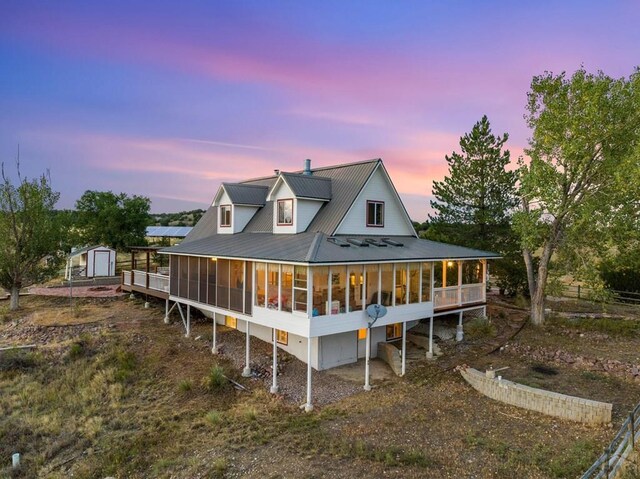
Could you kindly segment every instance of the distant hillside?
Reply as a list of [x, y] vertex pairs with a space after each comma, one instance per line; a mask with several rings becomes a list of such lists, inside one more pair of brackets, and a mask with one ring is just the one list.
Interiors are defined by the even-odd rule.
[[151, 225], [162, 226], [194, 226], [206, 211], [202, 209], [195, 209], [197, 210], [186, 211], [175, 213], [158, 213], [150, 215], [152, 219]]

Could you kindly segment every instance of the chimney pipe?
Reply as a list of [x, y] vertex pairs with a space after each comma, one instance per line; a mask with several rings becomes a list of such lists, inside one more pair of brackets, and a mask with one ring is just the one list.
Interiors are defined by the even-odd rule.
[[311, 169], [311, 159], [305, 159], [304, 165], [304, 169], [303, 174], [306, 175], [310, 175], [312, 174]]
[[280, 170], [278, 169], [274, 169], [274, 173], [277, 177], [280, 173]]

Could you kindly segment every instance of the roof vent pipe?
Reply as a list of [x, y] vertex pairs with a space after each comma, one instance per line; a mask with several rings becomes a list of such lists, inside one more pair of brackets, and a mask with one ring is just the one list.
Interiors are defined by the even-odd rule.
[[306, 175], [310, 175], [312, 174], [311, 169], [311, 159], [305, 159], [304, 166], [303, 174]]

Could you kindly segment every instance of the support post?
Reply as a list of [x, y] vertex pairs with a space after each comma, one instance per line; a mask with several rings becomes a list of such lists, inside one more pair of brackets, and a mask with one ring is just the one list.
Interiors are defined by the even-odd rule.
[[456, 341], [460, 342], [462, 341], [464, 337], [463, 326], [463, 313], [461, 310], [459, 313], [459, 320], [456, 333]]
[[371, 391], [370, 378], [370, 367], [369, 363], [370, 359], [370, 333], [371, 329], [369, 326], [367, 329], [366, 341], [365, 364], [365, 378], [364, 391]]
[[308, 337], [307, 340], [307, 395], [305, 407], [305, 412], [309, 412], [313, 410], [312, 399], [312, 368], [311, 364], [312, 352], [312, 338]]
[[190, 321], [190, 306], [191, 305], [187, 304], [186, 310], [186, 332], [185, 337], [190, 337], [191, 328]]
[[273, 328], [272, 333], [273, 348], [272, 377], [272, 385], [269, 391], [273, 394], [278, 394], [277, 373], [277, 349], [276, 330], [277, 329]]
[[242, 373], [242, 377], [251, 377], [250, 358], [250, 323], [247, 319], [246, 324], [246, 347], [245, 366]]
[[213, 313], [213, 326], [212, 347], [212, 354], [217, 354], [217, 330], [216, 317], [216, 313]]
[[165, 301], [165, 313], [164, 322], [165, 324], [169, 324], [170, 323], [169, 316], [169, 300], [168, 297]]
[[430, 317], [429, 330], [429, 347], [428, 351], [426, 355], [427, 359], [433, 359], [433, 324], [434, 318], [432, 317], [434, 316]]
[[403, 321], [402, 326], [403, 324], [402, 339], [402, 356], [401, 375], [404, 376], [406, 371], [406, 322]]

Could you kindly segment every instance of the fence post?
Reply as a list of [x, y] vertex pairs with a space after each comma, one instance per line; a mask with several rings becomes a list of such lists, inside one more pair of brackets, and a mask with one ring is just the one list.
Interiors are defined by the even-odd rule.
[[605, 479], [609, 479], [609, 471], [610, 473], [609, 463], [611, 455], [611, 445], [608, 445], [605, 452], [606, 452], [605, 462], [604, 467], [605, 465], [604, 473], [605, 473], [604, 477]]
[[635, 446], [635, 423], [634, 425], [635, 420], [634, 416], [634, 412], [633, 409], [630, 415], [630, 420], [631, 450], [633, 450]]
[[581, 299], [581, 285], [578, 285], [577, 288], [577, 298], [578, 300]]

